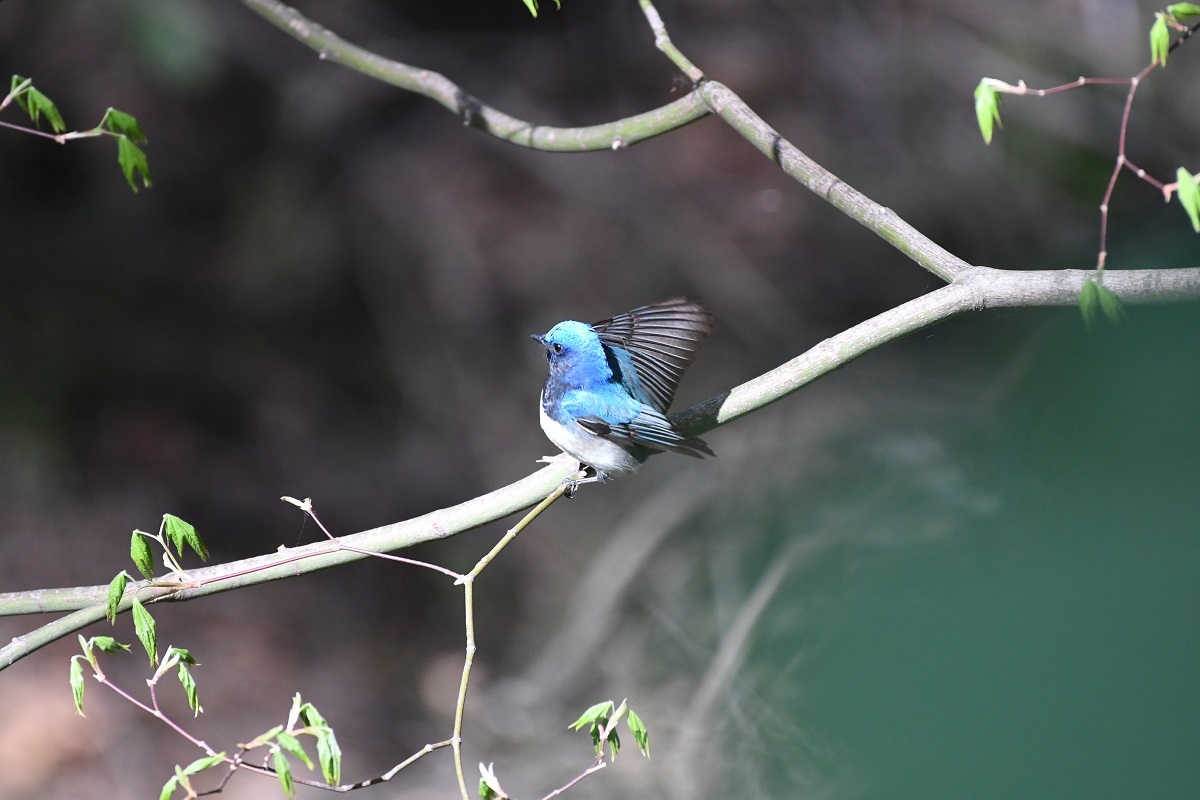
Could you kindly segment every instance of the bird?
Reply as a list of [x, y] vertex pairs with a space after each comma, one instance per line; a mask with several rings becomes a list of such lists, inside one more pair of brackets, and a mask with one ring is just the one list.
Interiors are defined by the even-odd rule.
[[[715, 455], [704, 441], [681, 431], [665, 416], [680, 380], [713, 328], [713, 316], [703, 304], [683, 297], [672, 297], [590, 324], [574, 320], [561, 321], [543, 335], [530, 335], [543, 346], [550, 369], [540, 397], [539, 424], [553, 444], [580, 463], [578, 477], [568, 480], [572, 493], [579, 484], [606, 480], [612, 475], [636, 471], [654, 452], [671, 452], [698, 458]], [[580, 478], [588, 466], [595, 475]]]

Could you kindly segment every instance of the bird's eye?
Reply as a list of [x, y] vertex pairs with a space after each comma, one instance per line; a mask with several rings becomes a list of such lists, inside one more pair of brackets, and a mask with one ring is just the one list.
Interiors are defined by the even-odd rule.
[[553, 343], [552, 348], [553, 352], [557, 355], [561, 355], [563, 353], [564, 349], [563, 345], [559, 343]]

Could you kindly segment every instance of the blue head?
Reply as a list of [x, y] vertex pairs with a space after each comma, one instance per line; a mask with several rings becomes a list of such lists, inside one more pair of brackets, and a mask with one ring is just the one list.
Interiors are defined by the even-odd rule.
[[544, 346], [550, 367], [550, 378], [573, 388], [587, 387], [610, 382], [614, 376], [609, 364], [609, 357], [605, 347], [592, 327], [579, 321], [569, 320], [557, 324], [545, 335], [532, 337]]

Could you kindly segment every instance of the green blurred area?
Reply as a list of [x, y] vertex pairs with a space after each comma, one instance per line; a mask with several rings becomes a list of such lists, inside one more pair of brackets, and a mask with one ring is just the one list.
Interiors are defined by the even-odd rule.
[[[828, 565], [839, 577], [797, 577], [774, 605], [777, 614], [805, 618], [800, 645], [809, 651], [788, 708], [806, 729], [833, 784], [852, 797], [891, 798], [960, 797], [1189, 797], [1200, 791], [1193, 753], [1200, 742], [1198, 662], [1200, 658], [1200, 494], [1198, 486], [1200, 372], [1194, 368], [1200, 321], [1192, 307], [1133, 310], [1129, 325], [1087, 333], [1068, 323], [1046, 338], [1018, 389], [998, 409], [991, 446], [954, 447], [954, 461], [996, 497], [993, 512], [979, 515], [954, 538], [923, 544], [902, 538], [881, 551], [855, 547]], [[750, 659], [769, 671], [796, 653], [777, 641]]]

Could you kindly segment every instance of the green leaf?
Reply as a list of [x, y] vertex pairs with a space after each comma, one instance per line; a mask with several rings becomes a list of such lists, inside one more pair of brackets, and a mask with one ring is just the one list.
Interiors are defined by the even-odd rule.
[[137, 193], [138, 189], [135, 179], [135, 174], [139, 176], [145, 189], [153, 186], [149, 176], [148, 160], [144, 152], [128, 138], [122, 136], [117, 139], [118, 149], [118, 160], [124, 174], [132, 190]]
[[1099, 294], [1093, 278], [1088, 277], [1084, 279], [1079, 300], [1079, 305], [1085, 326], [1089, 328], [1093, 325], [1099, 301]]
[[648, 758], [650, 757], [648, 737], [648, 731], [644, 723], [638, 715], [631, 709], [627, 716], [627, 725], [636, 742], [638, 747], [642, 754]]
[[295, 795], [295, 788], [290, 765], [286, 757], [281, 749], [274, 750], [274, 768], [281, 786], [286, 795], [290, 798]]
[[279, 746], [298, 758], [305, 764], [307, 768], [312, 769], [313, 763], [306, 753], [302, 745], [296, 737], [285, 731], [279, 733], [276, 739]]
[[185, 800], [191, 800], [197, 796], [192, 787], [189, 779], [180, 766], [176, 765], [174, 769], [176, 779], [179, 786], [185, 791]]
[[312, 703], [306, 703], [300, 704], [300, 697], [297, 693], [295, 700], [294, 713], [304, 722], [305, 726], [318, 727], [328, 727], [328, 723]]
[[[52, 101], [38, 90], [31, 87], [28, 91], [28, 97], [39, 113], [45, 115], [55, 133], [62, 133], [66, 131], [66, 126], [58, 110]], [[38, 116], [34, 115], [35, 123]]]
[[83, 703], [85, 687], [83, 679], [82, 667], [80, 660], [84, 657], [76, 655], [71, 658], [70, 663], [70, 685], [72, 690], [75, 708], [77, 712], [81, 717], [85, 716], [83, 709]]
[[97, 670], [98, 666], [93, 651], [93, 647], [91, 639], [86, 639], [79, 633], [78, 640], [83, 652], [83, 656], [89, 663], [93, 670]]
[[198, 695], [196, 683], [187, 664], [182, 661], [178, 665], [178, 678], [186, 694], [190, 709], [193, 710], [194, 717], [203, 711], [198, 699]]
[[[55, 105], [48, 97], [38, 90], [29, 82], [24, 89], [15, 95], [16, 102], [29, 116], [32, 122], [39, 128], [41, 117], [45, 116], [55, 133], [63, 133], [66, 129], [65, 123]], [[14, 90], [28, 80], [14, 74], [12, 84]]]
[[1200, 6], [1192, 3], [1178, 3], [1167, 6], [1166, 12], [1177, 19], [1182, 19], [1196, 16], [1200, 16]]
[[112, 132], [126, 136], [137, 144], [145, 144], [147, 140], [142, 130], [133, 116], [110, 107], [106, 112], [100, 124]]
[[317, 735], [318, 758], [320, 762], [323, 777], [327, 784], [332, 786], [339, 785], [341, 778], [341, 764], [342, 752], [332, 728], [325, 727]]
[[171, 646], [168, 651], [176, 655], [177, 655], [180, 660], [192, 665], [197, 665], [198, 663], [195, 658], [191, 655], [189, 650], [182, 648]]
[[91, 638], [91, 644], [95, 647], [106, 653], [112, 653], [121, 650], [130, 651], [129, 646], [116, 641], [113, 637], [105, 636], [97, 636]]
[[198, 759], [182, 769], [183, 775], [192, 775], [217, 765], [223, 762], [226, 755], [224, 751], [216, 754]]
[[1196, 232], [1200, 234], [1200, 188], [1191, 174], [1185, 168], [1181, 167], [1177, 169], [1177, 194], [1180, 202], [1189, 217]]
[[976, 88], [974, 94], [977, 121], [985, 144], [990, 144], [993, 137], [994, 129], [1001, 124], [999, 111], [1000, 101], [999, 95], [988, 79], [984, 78]]
[[1120, 324], [1124, 318], [1124, 310], [1117, 295], [1100, 283], [1096, 287], [1100, 307], [1104, 314], [1113, 325]]
[[301, 708], [300, 714], [306, 726], [314, 728], [316, 732], [318, 759], [320, 763], [323, 777], [327, 784], [333, 786], [340, 784], [341, 778], [341, 764], [342, 752], [336, 738], [334, 731], [311, 703], [305, 703]]
[[615, 761], [621, 749], [621, 744], [619, 736], [615, 729], [609, 732], [607, 739], [610, 746], [610, 760]]
[[522, 0], [530, 12], [532, 16], [536, 18], [538, 11], [537, 0]]
[[614, 704], [611, 700], [591, 706], [575, 722], [568, 726], [568, 730], [580, 730], [585, 726], [597, 724], [600, 720], [608, 717], [614, 711]]
[[1152, 55], [1152, 63], [1159, 64], [1165, 67], [1169, 50], [1170, 38], [1166, 15], [1161, 12], [1157, 12], [1155, 21], [1150, 30], [1149, 36]]
[[163, 786], [160, 792], [159, 800], [168, 800], [173, 795], [178, 784], [178, 780], [176, 777], [172, 776]]
[[[479, 782], [478, 793], [481, 800], [495, 800], [498, 796], [494, 790], [490, 787], [485, 779], [481, 778]], [[530, 0], [526, 0], [527, 5]]]
[[156, 633], [156, 625], [153, 618], [141, 602], [135, 597], [132, 604], [132, 611], [135, 627], [135, 633], [145, 649], [150, 659], [151, 666], [157, 665], [158, 661]]
[[191, 524], [171, 514], [164, 514], [165, 529], [168, 539], [182, 558], [184, 543], [188, 546], [203, 560], [208, 560], [209, 552]]
[[284, 730], [284, 726], [278, 725], [256, 737], [244, 749], [249, 750], [262, 745], [273, 740], [280, 732]]
[[154, 563], [150, 547], [145, 533], [136, 529], [133, 533], [130, 545], [130, 555], [139, 572], [148, 580], [153, 580]]
[[110, 583], [108, 589], [106, 611], [106, 617], [110, 623], [115, 624], [117, 614], [129, 577], [127, 572], [123, 570], [115, 576]]

